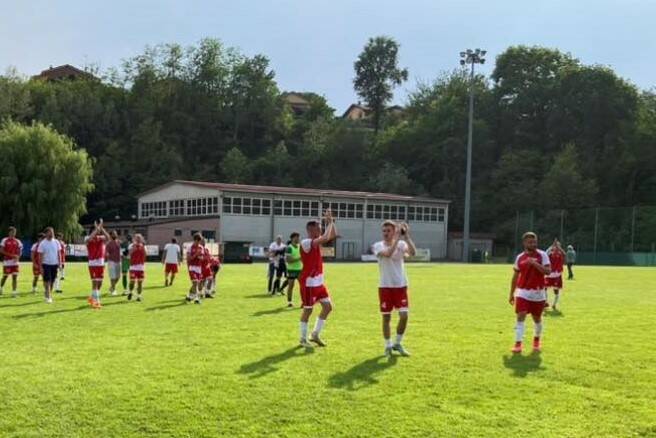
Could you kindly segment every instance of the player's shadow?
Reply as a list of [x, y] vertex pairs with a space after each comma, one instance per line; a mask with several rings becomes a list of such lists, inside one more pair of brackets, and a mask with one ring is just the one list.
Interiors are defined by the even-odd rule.
[[[92, 308], [88, 305], [82, 305], [74, 308], [58, 309], [38, 312], [26, 313], [15, 315], [12, 317], [15, 319], [20, 319], [32, 317], [40, 317], [57, 314], [64, 313], [68, 313], [78, 311], [88, 310], [99, 311]], [[127, 304], [127, 301], [116, 301], [118, 302], [107, 303], [103, 303], [102, 307], [104, 308], [112, 306], [117, 305]]]
[[42, 303], [44, 299], [39, 299], [41, 300], [33, 301], [23, 302], [11, 304], [4, 304], [0, 305], [0, 308], [10, 308], [27, 306]]
[[513, 370], [513, 376], [518, 377], [526, 377], [529, 373], [544, 370], [545, 368], [541, 366], [542, 359], [540, 352], [533, 352], [526, 356], [521, 354], [503, 355], [503, 363], [505, 367]]
[[301, 357], [314, 353], [314, 348], [305, 348], [300, 346], [296, 346], [280, 353], [268, 356], [255, 362], [242, 365], [237, 373], [249, 375], [252, 378], [257, 378], [262, 377], [270, 373], [278, 370], [278, 365], [290, 359]]
[[182, 299], [165, 301], [156, 306], [152, 306], [145, 309], [147, 311], [153, 311], [166, 309], [173, 308], [186, 305], [188, 304], [185, 300], [181, 298]]
[[375, 376], [398, 363], [398, 356], [392, 356], [388, 358], [385, 356], [378, 356], [371, 359], [366, 360], [344, 372], [334, 374], [329, 378], [328, 385], [333, 388], [351, 390], [358, 390], [371, 385], [379, 383]]
[[262, 316], [273, 315], [285, 312], [289, 310], [293, 310], [293, 308], [285, 307], [279, 307], [277, 308], [259, 311], [252, 314], [252, 316], [257, 317]]
[[559, 310], [550, 310], [545, 312], [545, 315], [551, 317], [563, 317], [565, 316], [563, 312]]
[[245, 298], [254, 299], [256, 299], [261, 298], [259, 299], [267, 298], [269, 299], [274, 298], [269, 294], [265, 293], [262, 293], [258, 294], [246, 295]]

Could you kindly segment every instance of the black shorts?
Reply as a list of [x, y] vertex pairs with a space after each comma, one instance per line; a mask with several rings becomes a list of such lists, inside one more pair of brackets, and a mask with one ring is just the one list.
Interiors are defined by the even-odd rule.
[[301, 271], [299, 270], [288, 270], [287, 273], [287, 278], [291, 280], [293, 279], [294, 280], [298, 279], [300, 277]]
[[55, 281], [57, 277], [57, 274], [59, 266], [57, 265], [48, 265], [44, 264], [43, 266], [42, 264], [42, 274], [44, 282], [51, 283]]

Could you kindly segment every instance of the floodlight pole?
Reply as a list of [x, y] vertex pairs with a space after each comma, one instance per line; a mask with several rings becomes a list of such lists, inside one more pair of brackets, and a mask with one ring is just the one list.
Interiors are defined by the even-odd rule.
[[475, 63], [483, 64], [485, 61], [484, 57], [487, 51], [478, 49], [474, 50], [469, 49], [460, 53], [461, 59], [461, 65], [471, 64], [469, 83], [469, 112], [468, 129], [467, 152], [465, 192], [464, 218], [463, 235], [463, 250], [462, 261], [466, 263], [470, 261], [469, 253], [470, 245], [470, 222], [471, 200], [471, 177], [472, 157], [473, 135], [474, 96]]

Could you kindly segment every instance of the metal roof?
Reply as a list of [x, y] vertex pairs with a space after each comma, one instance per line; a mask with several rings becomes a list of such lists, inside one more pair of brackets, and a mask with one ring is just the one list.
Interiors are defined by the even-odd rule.
[[252, 185], [235, 184], [179, 180], [175, 180], [139, 194], [138, 197], [161, 190], [174, 184], [180, 184], [207, 188], [216, 190], [225, 191], [252, 193], [262, 193], [286, 195], [304, 195], [347, 198], [359, 198], [388, 201], [405, 202], [421, 202], [444, 203], [449, 203], [452, 201], [425, 197], [383, 193], [379, 193], [359, 191], [350, 191], [321, 189]]

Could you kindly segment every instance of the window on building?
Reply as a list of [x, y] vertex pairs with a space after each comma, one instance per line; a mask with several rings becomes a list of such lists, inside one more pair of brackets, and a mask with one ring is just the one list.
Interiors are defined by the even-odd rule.
[[438, 221], [440, 222], [444, 222], [445, 220], [445, 209], [443, 208], [439, 208], [438, 211]]
[[182, 230], [180, 229], [174, 229], [174, 236], [178, 237], [182, 236]]
[[201, 233], [204, 238], [208, 240], [216, 240], [216, 231], [214, 230], [203, 230]]
[[232, 205], [232, 213], [235, 214], [242, 214], [242, 199], [240, 198], [233, 198]]
[[251, 198], [242, 198], [242, 213], [246, 215], [250, 215], [251, 213]]
[[232, 213], [232, 198], [230, 197], [224, 197], [223, 200], [223, 213], [228, 213], [228, 214]]
[[283, 211], [283, 201], [281, 200], [274, 200], [274, 215], [278, 216], [282, 215]]
[[265, 215], [270, 215], [271, 213], [271, 201], [267, 199], [263, 199], [262, 202], [262, 214]]

